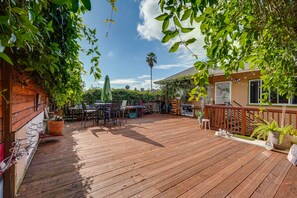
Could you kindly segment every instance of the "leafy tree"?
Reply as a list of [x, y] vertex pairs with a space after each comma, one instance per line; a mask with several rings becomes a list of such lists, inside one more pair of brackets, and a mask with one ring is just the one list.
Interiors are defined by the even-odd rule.
[[129, 84], [128, 86], [127, 84], [125, 87], [126, 90], [129, 90], [130, 88]]
[[[204, 85], [208, 84], [209, 70], [218, 68], [224, 70], [226, 78], [233, 72], [243, 69], [247, 66], [253, 69], [257, 68], [261, 71], [262, 79], [264, 83], [263, 88], [268, 90], [274, 87], [278, 88], [280, 94], [290, 97], [296, 93], [296, 82], [295, 78], [296, 72], [297, 38], [297, 2], [285, 0], [251, 0], [247, 1], [239, 0], [205, 0], [197, 1], [181, 0], [177, 1], [167, 0], [160, 0], [159, 3], [162, 13], [156, 19], [163, 22], [163, 27], [164, 37], [162, 42], [167, 42], [172, 39], [192, 31], [198, 27], [203, 34], [208, 60], [204, 61], [197, 61], [194, 65], [199, 72], [194, 76], [194, 83], [199, 86], [192, 91], [193, 96], [201, 96], [207, 94]], [[180, 45], [187, 46], [194, 43], [197, 38], [194, 38], [184, 41], [182, 39], [173, 45], [170, 50], [172, 52], [176, 51]], [[169, 29], [169, 22], [175, 25], [173, 29]], [[268, 92], [263, 97], [268, 99]]]
[[154, 63], [157, 63], [157, 59], [156, 54], [152, 53], [154, 52], [149, 52], [151, 53], [147, 54], [146, 61], [150, 68], [151, 85], [151, 91], [152, 89], [152, 69], [154, 65]]
[[[79, 59], [79, 51], [85, 51], [87, 55], [92, 55], [91, 62], [92, 64], [90, 72], [98, 80], [101, 76], [101, 72], [99, 68], [99, 60], [100, 54], [98, 50], [96, 34], [96, 30], [87, 28], [82, 21], [81, 15], [92, 8], [90, 0], [67, 0], [63, 1], [59, 0], [43, 1], [19, 1], [3, 0], [0, 5], [0, 58], [11, 64], [17, 72], [27, 74], [47, 91], [54, 99], [57, 104], [61, 106], [71, 100], [77, 100], [81, 99], [83, 81], [82, 83], [81, 75], [85, 73], [82, 63]], [[77, 40], [84, 38], [91, 44], [91, 48], [86, 50], [80, 47]], [[114, 7], [114, 0], [108, 2]]]

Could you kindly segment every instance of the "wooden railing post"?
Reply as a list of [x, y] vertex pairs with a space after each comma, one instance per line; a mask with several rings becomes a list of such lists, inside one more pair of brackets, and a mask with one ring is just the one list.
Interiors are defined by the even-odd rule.
[[241, 127], [242, 135], [244, 136], [246, 133], [246, 110], [247, 109], [243, 108], [241, 110], [241, 118], [242, 116], [241, 120], [242, 119], [241, 123]]

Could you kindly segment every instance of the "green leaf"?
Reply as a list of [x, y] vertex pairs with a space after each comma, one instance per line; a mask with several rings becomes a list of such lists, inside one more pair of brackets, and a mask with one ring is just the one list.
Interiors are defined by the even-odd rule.
[[164, 9], [165, 0], [160, 0], [159, 3], [162, 13]]
[[244, 69], [244, 62], [245, 61], [241, 60], [239, 62], [239, 68]]
[[166, 34], [163, 38], [161, 42], [164, 43], [168, 42], [172, 37], [172, 35], [170, 34]]
[[192, 31], [194, 28], [181, 28], [181, 32], [183, 33], [187, 33]]
[[169, 18], [168, 17], [163, 21], [162, 30], [162, 31], [166, 31], [169, 25]]
[[16, 13], [20, 15], [26, 15], [27, 13], [27, 11], [23, 9], [18, 7], [15, 7], [11, 9]]
[[175, 24], [176, 25], [180, 28], [182, 28], [182, 26], [177, 17], [175, 15], [173, 19], [173, 20]]
[[205, 14], [209, 14], [212, 13], [212, 9], [213, 11], [212, 7], [207, 7], [204, 11]]
[[170, 48], [169, 52], [173, 52], [177, 51], [178, 47], [179, 49], [180, 42], [177, 42]]
[[160, 15], [154, 19], [157, 19], [155, 20], [161, 21], [165, 20], [165, 19], [168, 15], [169, 14], [165, 13], [161, 15]]
[[34, 71], [34, 68], [30, 67], [28, 67], [24, 70], [29, 72], [31, 71]]
[[8, 16], [0, 16], [0, 24], [9, 25], [10, 19], [10, 17]]
[[185, 10], [183, 15], [181, 19], [181, 21], [183, 21], [189, 18], [191, 14], [192, 10], [190, 9], [186, 9], [188, 10]]
[[78, 0], [71, 0], [72, 4], [72, 8], [71, 8], [74, 13], [76, 13], [77, 12], [79, 7], [79, 3]]
[[63, 0], [54, 0], [54, 3], [59, 5], [63, 5], [67, 3], [67, 1]]
[[[86, 9], [90, 11], [91, 9], [91, 1], [89, 0], [81, 0]], [[115, 7], [114, 5], [113, 7]]]
[[244, 61], [247, 63], [249, 63], [255, 60], [257, 60], [255, 59], [259, 56], [254, 55], [249, 56], [245, 57]]
[[199, 23], [205, 19], [205, 16], [203, 15], [198, 16], [200, 17], [195, 17], [194, 20], [198, 23]]
[[196, 40], [196, 38], [192, 38], [186, 41], [185, 42], [186, 46], [187, 45], [194, 43]]
[[114, 12], [117, 12], [117, 10], [116, 6], [113, 5], [112, 8]]
[[0, 58], [1, 58], [10, 64], [13, 65], [12, 61], [11, 61], [10, 57], [8, 57], [5, 53], [1, 52], [0, 53]]

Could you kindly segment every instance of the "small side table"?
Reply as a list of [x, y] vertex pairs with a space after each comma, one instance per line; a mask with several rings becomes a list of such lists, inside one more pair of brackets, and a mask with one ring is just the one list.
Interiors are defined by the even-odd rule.
[[204, 125], [205, 131], [207, 128], [207, 124], [208, 122], [208, 127], [210, 130], [210, 120], [208, 119], [202, 119], [202, 129]]

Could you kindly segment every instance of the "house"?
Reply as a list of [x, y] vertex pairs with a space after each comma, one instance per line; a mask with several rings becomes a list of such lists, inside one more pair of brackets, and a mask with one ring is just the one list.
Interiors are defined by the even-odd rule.
[[9, 150], [14, 147], [14, 142], [19, 141], [20, 145], [24, 151], [19, 159], [12, 158], [15, 164], [3, 172], [0, 177], [0, 197], [4, 196], [5, 197], [14, 197], [16, 192], [24, 177], [26, 171], [37, 147], [39, 136], [37, 124], [43, 123], [44, 117], [44, 108], [48, 103], [47, 94], [38, 86], [24, 74], [19, 74], [11, 65], [0, 59], [0, 91], [1, 89], [0, 106], [0, 153], [1, 161], [6, 158], [7, 160], [13, 153]]
[[[263, 91], [261, 87], [262, 82], [260, 78], [261, 75], [259, 70], [251, 70], [246, 68], [232, 74], [227, 78], [224, 76], [224, 72], [220, 70], [216, 70], [210, 71], [209, 84], [207, 87], [207, 96], [202, 103], [195, 101], [194, 102], [184, 101], [184, 103], [191, 104], [193, 109], [198, 109], [205, 106], [205, 112], [211, 120], [211, 125], [213, 129], [224, 128], [236, 133], [248, 135], [252, 132], [254, 128], [253, 123], [262, 119], [268, 120], [275, 119], [281, 126], [282, 122], [282, 118], [284, 118], [283, 124], [292, 124], [296, 129], [297, 123], [297, 97], [287, 98], [279, 95], [277, 89], [271, 90], [269, 94], [269, 100], [272, 105], [265, 104], [261, 104], [260, 99]], [[189, 84], [190, 82], [191, 76], [197, 72], [193, 66], [191, 68], [157, 82], [155, 82], [166, 87], [170, 83], [181, 78], [187, 79]], [[181, 108], [183, 108], [182, 103], [181, 104]]]

